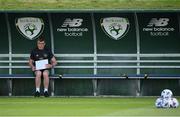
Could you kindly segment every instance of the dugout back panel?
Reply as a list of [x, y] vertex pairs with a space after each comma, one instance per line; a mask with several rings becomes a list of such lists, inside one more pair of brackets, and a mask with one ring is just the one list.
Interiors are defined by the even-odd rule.
[[[36, 45], [37, 38], [41, 35], [45, 36], [47, 46], [50, 47], [56, 58], [57, 58], [58, 64], [55, 68], [51, 70], [51, 74], [72, 74], [109, 75], [117, 75], [121, 76], [125, 74], [132, 74], [136, 75], [141, 74], [180, 74], [180, 37], [180, 17], [179, 11], [101, 11], [76, 11], [72, 12], [66, 11], [35, 11], [37, 12], [27, 11], [0, 12], [1, 29], [0, 30], [1, 39], [0, 48], [0, 74], [32, 74], [32, 72], [28, 65], [29, 54]], [[176, 94], [180, 95], [177, 90], [179, 90], [179, 80], [157, 80], [159, 83], [157, 89], [152, 86], [157, 85], [155, 80], [142, 80], [138, 79], [134, 80], [129, 80], [95, 79], [61, 80], [52, 80], [52, 84], [50, 85], [50, 89], [54, 95], [107, 95], [137, 96], [140, 95], [155, 95], [159, 94], [159, 91], [166, 87], [175, 90]], [[9, 91], [13, 95], [31, 95], [34, 87], [34, 79], [0, 79], [0, 87], [5, 90], [0, 89], [0, 95], [7, 95]]]

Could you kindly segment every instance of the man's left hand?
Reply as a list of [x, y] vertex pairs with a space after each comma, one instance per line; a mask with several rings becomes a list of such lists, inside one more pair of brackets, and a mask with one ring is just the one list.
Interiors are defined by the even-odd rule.
[[46, 64], [46, 68], [52, 68], [52, 65], [50, 64]]

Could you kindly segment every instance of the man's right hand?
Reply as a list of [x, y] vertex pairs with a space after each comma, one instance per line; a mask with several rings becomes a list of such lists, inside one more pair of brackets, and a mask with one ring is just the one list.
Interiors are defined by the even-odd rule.
[[32, 70], [33, 71], [37, 70], [36, 69], [34, 65], [33, 64], [34, 61], [31, 59], [29, 59], [29, 65]]
[[33, 66], [31, 67], [32, 71], [35, 71], [37, 69]]

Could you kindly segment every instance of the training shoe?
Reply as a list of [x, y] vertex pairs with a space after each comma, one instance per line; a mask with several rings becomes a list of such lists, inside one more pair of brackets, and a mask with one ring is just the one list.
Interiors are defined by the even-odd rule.
[[34, 95], [34, 97], [40, 97], [40, 92], [36, 91]]
[[45, 97], [49, 97], [49, 95], [48, 91], [45, 91], [44, 94]]

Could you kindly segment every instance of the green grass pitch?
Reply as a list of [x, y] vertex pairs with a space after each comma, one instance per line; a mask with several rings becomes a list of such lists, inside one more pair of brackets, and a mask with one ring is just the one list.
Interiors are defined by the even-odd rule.
[[[71, 98], [65, 97], [54, 97], [46, 98], [42, 97], [38, 98], [30, 97], [0, 97], [0, 117], [11, 117], [15, 116], [18, 117], [40, 117], [38, 116], [44, 117], [48, 116], [49, 117], [82, 117], [92, 117], [90, 116], [97, 117], [113, 117], [132, 116], [143, 117], [147, 116], [152, 117], [159, 116], [168, 116], [166, 117], [175, 116], [180, 116], [180, 108], [162, 109], [157, 109], [154, 105], [154, 103], [156, 99], [155, 97], [144, 97], [140, 98], [126, 97], [105, 98], [95, 97], [86, 97], [82, 98], [72, 97]], [[180, 97], [176, 99], [180, 100]]]

